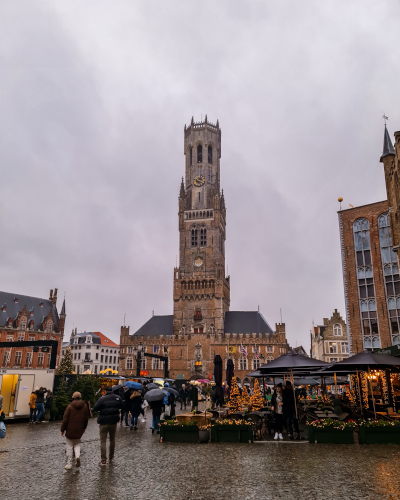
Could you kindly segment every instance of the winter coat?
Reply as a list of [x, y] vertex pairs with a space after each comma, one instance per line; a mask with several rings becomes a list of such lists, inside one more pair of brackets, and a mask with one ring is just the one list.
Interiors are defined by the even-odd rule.
[[198, 405], [198, 391], [196, 386], [192, 386], [190, 396], [191, 402], [192, 400], [192, 405], [193, 407], [197, 407]]
[[119, 395], [115, 394], [108, 390], [105, 395], [99, 398], [92, 410], [99, 413], [97, 421], [98, 424], [103, 425], [115, 424], [119, 422], [120, 418], [119, 413], [122, 408], [122, 401]]
[[160, 416], [162, 412], [163, 406], [163, 400], [157, 400], [159, 401], [154, 401], [150, 402], [150, 406], [152, 410], [153, 415], [158, 416], [156, 415]]
[[37, 397], [35, 393], [33, 391], [30, 396], [29, 405], [30, 409], [35, 409], [36, 407], [36, 403]]
[[65, 432], [68, 439], [80, 439], [88, 425], [89, 413], [86, 403], [80, 399], [74, 399], [70, 404], [65, 411], [62, 422], [61, 427], [61, 432]]
[[131, 394], [130, 399], [130, 411], [133, 416], [137, 416], [141, 413], [142, 409], [141, 410], [142, 400], [141, 394], [139, 391], [135, 391]]
[[295, 402], [293, 389], [289, 389], [287, 388], [283, 390], [283, 412], [285, 416], [288, 416], [296, 412], [295, 406]]
[[45, 402], [44, 395], [47, 392], [46, 389], [42, 389], [44, 390], [37, 390], [35, 393], [37, 397], [36, 402], [36, 404], [44, 403]]
[[[274, 409], [274, 413], [279, 413], [278, 410], [277, 399], [276, 401], [277, 396], [277, 392], [275, 389], [271, 398], [271, 405]], [[283, 393], [284, 391], [281, 392], [282, 397], [282, 401], [284, 404], [284, 398]], [[284, 405], [283, 407], [282, 405], [282, 413], [283, 411]]]
[[175, 415], [175, 395], [171, 393], [170, 393], [168, 397], [168, 405], [170, 405], [170, 417], [176, 416]]

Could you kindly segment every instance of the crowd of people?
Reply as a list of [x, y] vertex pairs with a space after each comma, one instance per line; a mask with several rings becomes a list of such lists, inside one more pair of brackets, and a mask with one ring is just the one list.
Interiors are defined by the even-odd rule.
[[43, 421], [41, 419], [44, 415], [44, 422], [49, 421], [50, 417], [50, 412], [53, 398], [53, 394], [51, 390], [43, 387], [36, 387], [34, 391], [31, 393], [29, 403], [30, 412], [30, 416], [29, 423], [35, 424], [39, 424]]

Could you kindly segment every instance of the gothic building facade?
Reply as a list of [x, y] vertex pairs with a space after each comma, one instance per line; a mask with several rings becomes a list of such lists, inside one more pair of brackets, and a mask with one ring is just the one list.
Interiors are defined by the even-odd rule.
[[[170, 377], [185, 379], [192, 377], [211, 378], [214, 367], [213, 362], [215, 354], [220, 354], [225, 363], [231, 357], [234, 361], [236, 374], [241, 379], [266, 361], [287, 351], [285, 324], [277, 324], [274, 331], [259, 311], [230, 311], [230, 277], [225, 274], [225, 251], [227, 213], [224, 194], [220, 184], [221, 134], [219, 123], [213, 124], [207, 121], [207, 115], [204, 122], [196, 123], [192, 120], [190, 125], [184, 129], [185, 176], [180, 185], [178, 218], [179, 226], [179, 267], [174, 268], [173, 283], [173, 314], [168, 316], [154, 316], [131, 336], [128, 327], [121, 327], [120, 348], [120, 373], [124, 375], [136, 374], [136, 360], [133, 354], [134, 348], [140, 344], [145, 352], [169, 355]], [[163, 375], [162, 366], [157, 358], [143, 358], [141, 370], [151, 376]]]

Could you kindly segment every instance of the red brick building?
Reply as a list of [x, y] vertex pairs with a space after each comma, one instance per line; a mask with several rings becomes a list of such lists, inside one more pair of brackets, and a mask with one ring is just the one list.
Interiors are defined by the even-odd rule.
[[396, 152], [394, 149], [385, 125], [383, 153], [380, 160], [384, 164], [386, 185], [389, 200], [374, 203], [338, 212], [339, 218], [345, 299], [349, 349], [351, 354], [367, 349], [378, 349], [400, 344], [400, 284], [398, 259], [396, 253], [400, 241], [393, 240], [393, 235], [400, 239], [398, 214], [400, 195], [397, 171], [399, 167], [398, 163], [400, 133], [396, 131]]
[[[180, 187], [178, 206], [179, 237], [179, 266], [173, 270], [173, 314], [166, 316], [154, 316], [131, 336], [128, 327], [121, 327], [120, 348], [120, 374], [127, 375], [136, 373], [136, 360], [133, 355], [133, 348], [141, 343], [145, 352], [164, 355], [168, 353], [171, 378], [210, 378], [214, 370], [213, 357], [219, 353], [226, 364], [229, 357], [234, 361], [236, 375], [241, 379], [267, 361], [287, 351], [285, 324], [277, 324], [274, 331], [259, 311], [230, 311], [230, 277], [225, 274], [225, 250], [227, 215], [224, 193], [220, 186], [221, 131], [218, 121], [215, 125], [209, 122], [206, 117], [204, 122], [196, 123], [192, 120], [190, 125], [184, 129], [185, 176]], [[144, 358], [142, 369], [152, 376], [163, 376], [162, 366], [158, 359]]]
[[[57, 366], [58, 366], [66, 316], [65, 305], [65, 298], [59, 315], [56, 307], [57, 299], [57, 289], [50, 291], [50, 295], [48, 300], [40, 298], [5, 292], [0, 292], [0, 342], [6, 342], [48, 340], [58, 340], [57, 357]], [[0, 368], [49, 368], [51, 352], [44, 352], [43, 348], [39, 348], [38, 352], [34, 352], [32, 347], [0, 348]]]

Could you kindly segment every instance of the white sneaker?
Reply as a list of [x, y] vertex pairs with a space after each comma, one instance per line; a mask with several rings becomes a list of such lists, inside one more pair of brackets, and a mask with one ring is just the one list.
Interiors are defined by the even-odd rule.
[[72, 466], [69, 462], [65, 467], [65, 469], [70, 470], [72, 469]]
[[274, 438], [274, 440], [277, 440], [278, 438], [278, 434], [276, 431]]
[[281, 433], [279, 433], [279, 439], [282, 440], [283, 440], [283, 437]]

